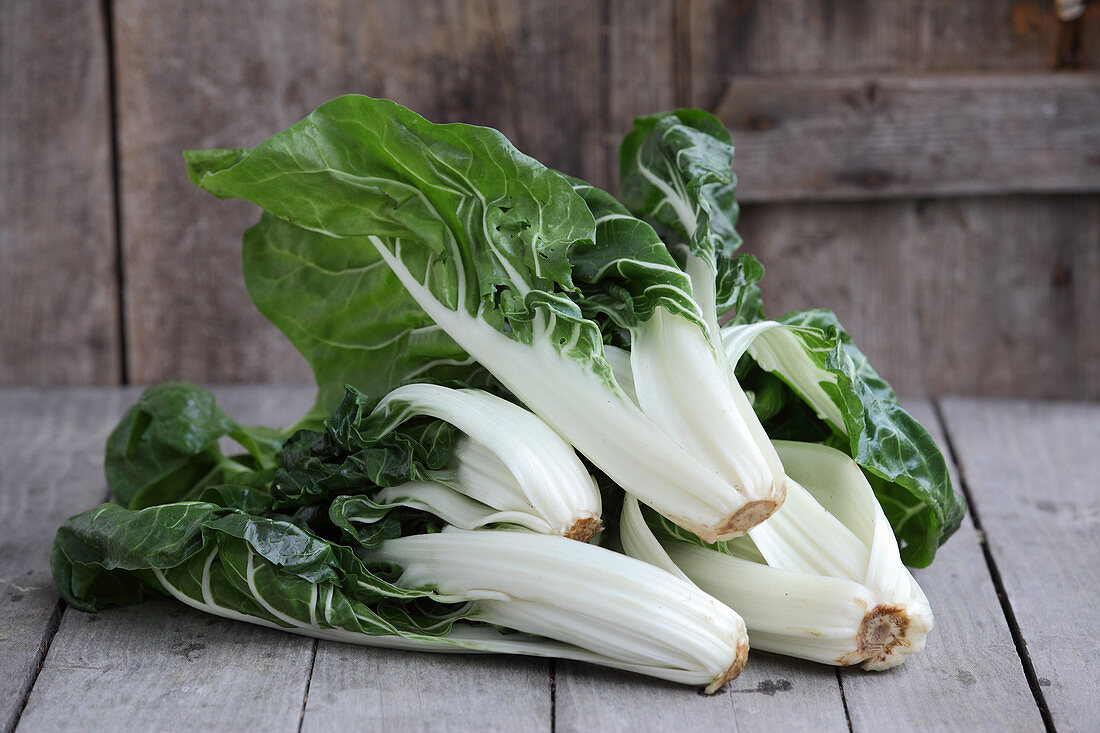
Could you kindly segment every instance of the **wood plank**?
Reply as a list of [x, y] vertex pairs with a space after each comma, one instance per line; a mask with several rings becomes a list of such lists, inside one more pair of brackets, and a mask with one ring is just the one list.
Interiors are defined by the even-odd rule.
[[607, 123], [604, 127], [603, 145], [608, 152], [609, 166], [607, 181], [613, 191], [617, 191], [618, 171], [618, 149], [623, 137], [633, 128], [633, 118], [674, 108], [676, 104], [676, 43], [675, 26], [676, 0], [610, 0], [608, 10]]
[[[843, 670], [843, 687], [853, 731], [913, 731], [946, 730], [974, 731], [1039, 730], [1044, 723], [1034, 702], [998, 599], [972, 521], [968, 515], [959, 531], [940, 549], [932, 566], [913, 573], [930, 600], [936, 622], [923, 652], [909, 657], [902, 666], [881, 674], [856, 669]], [[947, 456], [946, 443], [939, 422], [929, 402], [907, 403], [907, 408], [932, 434]], [[949, 470], [957, 488], [959, 480], [953, 463], [949, 462]]]
[[395, 99], [434, 120], [487, 124], [503, 130], [524, 150], [551, 165], [605, 184], [608, 158], [603, 152], [602, 36], [599, 5], [583, 2], [485, 3], [479, 0], [417, 2], [378, 0], [362, 3], [226, 2], [164, 3], [147, 0], [119, 0], [115, 12], [118, 62], [120, 138], [129, 350], [133, 380], [140, 383], [182, 378], [197, 381], [294, 381], [308, 378], [306, 366], [286, 341], [250, 304], [240, 274], [240, 235], [258, 216], [249, 204], [214, 200], [187, 182], [179, 152], [185, 148], [254, 145], [340, 93], [357, 92]]
[[[20, 721], [19, 730], [170, 730], [186, 719], [189, 727], [297, 728], [313, 650], [313, 640], [208, 616], [168, 601], [151, 601], [138, 606], [109, 609], [94, 615], [66, 609]], [[110, 429], [136, 396], [136, 390], [119, 391], [13, 393], [26, 404], [17, 414], [41, 415], [42, 425], [24, 451], [5, 451], [0, 464], [0, 478], [6, 482], [0, 495], [0, 516], [17, 523], [12, 533], [2, 532], [0, 563], [13, 561], [16, 573], [32, 572], [18, 584], [36, 586], [16, 607], [25, 609], [22, 625], [2, 626], [41, 638], [56, 597], [48, 567], [48, 549], [56, 526], [68, 516], [101, 502], [106, 495], [101, 466], [104, 441]], [[219, 404], [240, 421], [268, 424], [287, 424], [303, 414], [312, 401], [311, 388], [248, 387], [215, 389]], [[3, 431], [14, 431], [15, 421], [4, 419]], [[8, 612], [8, 604], [0, 602], [0, 613]]]
[[1058, 731], [1094, 730], [1100, 703], [1100, 645], [1087, 620], [1095, 602], [1100, 576], [1100, 509], [1094, 484], [1100, 469], [1100, 404], [1028, 403], [951, 398], [942, 402], [946, 424], [978, 519], [1036, 674], [1036, 680]]
[[[732, 75], [820, 73], [885, 72], [898, 71], [933, 72], [1024, 70], [1035, 71], [1052, 67], [1059, 28], [1050, 3], [1040, 0], [945, 2], [938, 0], [907, 0], [903, 2], [834, 2], [830, 0], [761, 1], [688, 0], [685, 21], [690, 41], [683, 52], [691, 66], [691, 105], [713, 107]], [[1095, 48], [1100, 37], [1100, 24], [1091, 7], [1083, 46]]]
[[714, 111], [732, 131], [737, 151], [735, 163], [740, 183], [738, 197], [747, 202], [1026, 192], [1090, 192], [1100, 188], [1100, 73], [1004, 75], [795, 77], [791, 78], [734, 78]]
[[551, 731], [552, 704], [549, 660], [503, 656], [476, 656], [433, 654], [379, 649], [322, 641], [318, 647], [301, 730], [305, 732], [357, 729], [459, 731]]
[[58, 597], [49, 568], [49, 550], [57, 527], [69, 516], [94, 506], [107, 496], [102, 469], [103, 444], [122, 411], [128, 395], [115, 390], [74, 389], [52, 390], [23, 388], [0, 390], [0, 494], [0, 730], [10, 730], [18, 716], [59, 619]]
[[745, 206], [739, 227], [747, 250], [757, 255], [767, 269], [762, 285], [767, 312], [773, 316], [797, 309], [824, 307], [834, 310], [879, 371], [904, 395], [955, 393], [1100, 399], [1100, 288], [1100, 200], [1097, 196], [1014, 196], [989, 199], [757, 205]]
[[113, 190], [112, 185], [106, 39], [101, 4], [76, 0], [0, 3], [0, 172], [0, 313], [0, 383], [42, 384], [63, 383], [117, 383], [120, 379], [120, 359]]
[[627, 730], [782, 730], [848, 731], [844, 708], [834, 669], [759, 652], [750, 652], [749, 662], [742, 674], [714, 696], [701, 696], [696, 689], [622, 672], [568, 662], [558, 662], [556, 676], [556, 731]]
[[177, 729], [184, 720], [188, 729], [296, 731], [312, 658], [313, 640], [279, 631], [213, 617], [170, 601], [150, 600], [136, 607], [107, 609], [94, 615], [67, 609], [19, 724], [18, 731], [136, 731]]

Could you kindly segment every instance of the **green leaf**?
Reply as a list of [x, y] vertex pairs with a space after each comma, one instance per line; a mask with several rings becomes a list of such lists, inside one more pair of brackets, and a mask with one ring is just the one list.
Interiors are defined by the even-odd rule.
[[312, 416], [319, 421], [337, 408], [348, 384], [370, 395], [381, 395], [409, 381], [426, 379], [435, 381], [456, 380], [479, 385], [486, 383], [489, 375], [430, 318], [407, 292], [367, 237], [334, 238], [295, 226], [265, 212], [258, 223], [244, 234], [243, 269], [247, 290], [258, 309], [288, 337], [312, 368], [320, 392]]
[[[741, 265], [739, 271], [734, 256], [742, 241], [735, 228], [740, 210], [735, 198], [736, 178], [732, 172], [733, 147], [729, 132], [716, 117], [700, 109], [682, 109], [635, 119], [634, 130], [625, 137], [620, 149], [620, 191], [628, 209], [637, 216], [652, 224], [684, 270], [691, 274], [697, 297], [706, 312], [713, 306], [718, 317], [737, 306], [739, 277], [743, 277], [747, 263]], [[714, 295], [708, 296], [702, 286], [703, 271], [709, 271]]]
[[447, 466], [457, 435], [455, 428], [445, 421], [424, 417], [405, 419], [398, 402], [388, 403], [385, 410], [373, 413], [377, 400], [349, 387], [339, 407], [327, 421], [323, 432], [301, 430], [288, 440], [281, 456], [281, 467], [276, 471], [272, 487], [273, 504], [276, 509], [295, 507], [346, 494], [367, 494], [381, 487], [389, 487], [416, 480], [438, 480], [433, 472], [441, 471]]
[[[149, 388], [125, 414], [109, 437], [106, 445], [105, 472], [112, 495], [119, 503], [131, 508], [141, 508], [198, 496], [206, 486], [233, 481], [255, 483], [257, 474], [274, 471], [276, 454], [281, 447], [281, 433], [265, 428], [242, 425], [229, 418], [215, 403], [213, 396], [204, 388], [184, 383], [166, 383]], [[233, 438], [248, 452], [241, 456], [225, 457], [218, 446], [218, 440], [225, 436]]]
[[184, 502], [131, 511], [110, 503], [70, 519], [60, 528], [51, 553], [53, 573], [63, 598], [76, 608], [93, 612], [111, 604], [138, 603], [147, 590], [167, 595], [208, 613], [316, 634], [335, 629], [350, 632], [353, 640], [355, 635], [393, 635], [439, 643], [460, 614], [440, 620], [429, 602], [422, 611], [404, 604], [431, 595], [429, 590], [399, 588], [368, 570], [349, 548], [327, 541], [287, 520], [252, 515], [206, 503]]

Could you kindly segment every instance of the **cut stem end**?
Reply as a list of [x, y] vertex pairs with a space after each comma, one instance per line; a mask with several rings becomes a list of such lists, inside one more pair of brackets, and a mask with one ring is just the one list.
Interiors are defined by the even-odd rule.
[[602, 530], [603, 526], [602, 521], [597, 517], [587, 517], [576, 520], [564, 534], [565, 538], [576, 540], [582, 542], [586, 542]]
[[713, 680], [702, 692], [706, 695], [712, 695], [719, 691], [724, 685], [739, 676], [747, 661], [748, 649], [748, 644], [744, 642], [739, 642], [735, 659], [732, 665], [720, 675]]

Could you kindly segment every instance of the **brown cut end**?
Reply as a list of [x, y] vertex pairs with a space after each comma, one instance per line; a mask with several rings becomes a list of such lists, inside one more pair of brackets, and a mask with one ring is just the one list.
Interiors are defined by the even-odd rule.
[[749, 501], [733, 514], [727, 520], [718, 530], [720, 537], [741, 535], [770, 517], [780, 507], [776, 501], [769, 499]]
[[564, 536], [569, 539], [577, 540], [581, 542], [586, 542], [603, 529], [602, 520], [596, 517], [586, 517], [576, 520], [573, 524], [566, 532]]
[[857, 640], [857, 656], [865, 661], [863, 667], [870, 670], [886, 669], [898, 662], [890, 660], [899, 646], [907, 647], [910, 643], [905, 635], [911, 622], [905, 608], [893, 605], [878, 605], [864, 616], [859, 628]]
[[748, 649], [748, 645], [745, 641], [741, 641], [738, 645], [735, 659], [732, 665], [720, 675], [713, 680], [703, 691], [704, 694], [711, 695], [717, 692], [727, 683], [738, 677], [747, 662]]

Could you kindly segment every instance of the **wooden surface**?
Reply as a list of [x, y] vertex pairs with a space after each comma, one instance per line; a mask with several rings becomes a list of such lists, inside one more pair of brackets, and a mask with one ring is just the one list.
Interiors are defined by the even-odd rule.
[[1072, 384], [1076, 399], [1100, 399], [1100, 201], [1095, 196], [1016, 196], [969, 200], [876, 201], [857, 204], [785, 204], [745, 206], [740, 228], [746, 247], [766, 265], [762, 289], [767, 313], [778, 315], [795, 309], [832, 307], [876, 368], [902, 394], [966, 393], [993, 396], [1023, 391], [1037, 397], [1062, 397]]
[[857, 199], [992, 193], [1096, 191], [1100, 186], [1100, 73], [1030, 75], [882, 76], [848, 76], [833, 78], [734, 78], [714, 110], [733, 134], [737, 149], [736, 165], [742, 201]]
[[[106, 435], [136, 393], [131, 390], [0, 389], [0, 605], [0, 727], [19, 731], [205, 729], [329, 730], [338, 727], [506, 731], [683, 730], [1044, 730], [1043, 705], [1057, 730], [1094, 730], [1099, 646], [1086, 625], [1097, 582], [1097, 507], [1092, 485], [1099, 470], [1100, 405], [950, 399], [912, 404], [914, 413], [957, 460], [973, 511], [930, 568], [916, 573], [932, 604], [937, 620], [926, 650], [888, 673], [842, 670], [754, 652], [744, 673], [716, 697], [702, 698], [693, 689], [591, 666], [534, 659], [405, 653], [323, 642], [216, 618], [162, 600], [93, 615], [57, 607], [46, 556], [53, 531], [65, 517], [103, 500], [102, 445]], [[237, 386], [215, 390], [221, 405], [242, 421], [287, 423], [309, 405], [310, 389]]]
[[0, 381], [11, 383], [119, 383], [121, 379], [116, 242], [105, 24], [99, 3], [80, 0], [0, 3], [0, 314]]
[[[147, 383], [165, 380], [289, 382], [309, 379], [303, 359], [250, 305], [240, 274], [240, 235], [257, 213], [244, 203], [214, 200], [187, 183], [180, 156], [183, 148], [253, 145], [341, 92], [390, 97], [434, 119], [492, 125], [549, 165], [614, 189], [618, 142], [634, 116], [685, 104], [718, 110], [735, 125], [746, 247], [767, 257], [766, 297], [774, 312], [810, 305], [832, 308], [845, 316], [857, 341], [904, 392], [1100, 399], [1100, 328], [1096, 327], [1100, 242], [1096, 121], [1100, 116], [1095, 67], [1100, 46], [1100, 4], [1091, 3], [1079, 24], [1081, 71], [1053, 70], [1061, 28], [1046, 0], [831, 2], [827, 0], [422, 0], [235, 1], [11, 0], [0, 13], [0, 384]], [[1016, 197], [1008, 192], [1042, 190], [1082, 193]]]
[[1100, 456], [1100, 405], [1055, 405], [950, 399], [942, 407], [956, 452], [962, 456], [962, 475], [976, 508], [973, 515], [982, 530], [1027, 651], [1027, 662], [1058, 730], [1095, 730], [1100, 709], [1100, 640], [1087, 629], [1095, 606], [1100, 578], [1100, 509], [1096, 488]]

